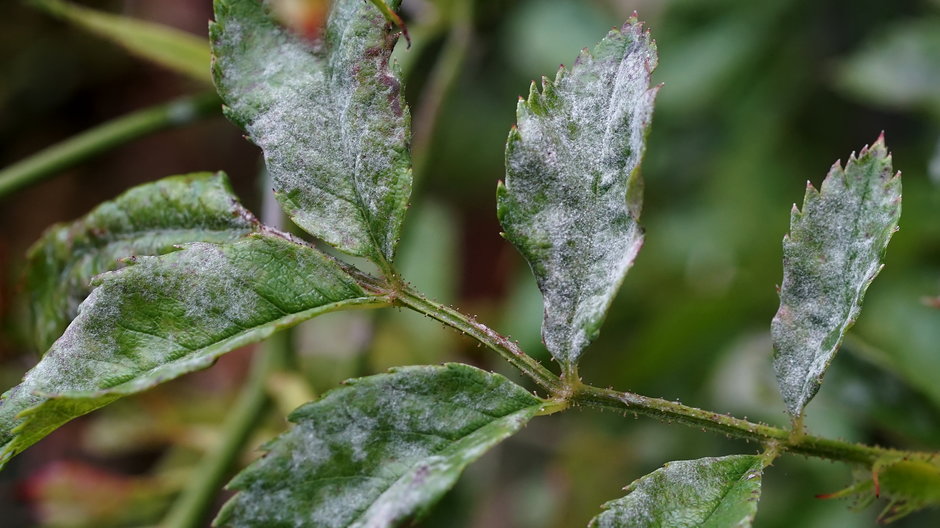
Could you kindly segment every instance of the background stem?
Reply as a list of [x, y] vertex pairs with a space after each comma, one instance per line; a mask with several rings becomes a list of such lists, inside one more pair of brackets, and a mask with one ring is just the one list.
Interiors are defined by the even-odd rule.
[[62, 142], [45, 149], [0, 171], [0, 198], [24, 187], [40, 182], [62, 170], [66, 169], [114, 147], [160, 130], [181, 126], [210, 115], [220, 113], [221, 101], [215, 93], [205, 93], [194, 96], [188, 96], [131, 113], [88, 130]]
[[196, 528], [205, 525], [205, 518], [216, 496], [226, 480], [235, 461], [262, 417], [268, 402], [266, 383], [269, 374], [285, 365], [290, 352], [289, 333], [278, 332], [262, 343], [258, 352], [254, 356], [250, 374], [220, 431], [221, 443], [215, 450], [207, 454], [193, 470], [194, 477], [183, 490], [162, 524], [162, 528]]
[[416, 109], [412, 128], [414, 132], [412, 143], [413, 177], [415, 182], [421, 182], [424, 178], [427, 169], [434, 131], [443, 105], [459, 79], [472, 41], [473, 23], [473, 0], [457, 0], [453, 9], [451, 24], [447, 39], [430, 74]]

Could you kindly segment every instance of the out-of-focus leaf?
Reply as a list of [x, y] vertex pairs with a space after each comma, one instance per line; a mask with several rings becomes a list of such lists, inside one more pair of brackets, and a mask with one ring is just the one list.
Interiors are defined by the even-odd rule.
[[940, 312], [920, 302], [923, 292], [935, 285], [935, 272], [920, 275], [909, 271], [902, 276], [899, 270], [893, 269], [892, 288], [879, 288], [876, 294], [866, 298], [866, 313], [865, 324], [857, 330], [865, 343], [860, 346], [853, 342], [855, 350], [884, 369], [894, 372], [909, 385], [929, 398], [936, 409], [940, 409], [940, 384], [936, 383], [936, 373], [940, 371], [940, 357], [937, 353], [937, 344], [940, 339]]
[[207, 41], [183, 31], [166, 26], [102, 12], [60, 0], [28, 0], [33, 4], [50, 13], [70, 21], [91, 32], [108, 39], [126, 48], [131, 53], [185, 75], [197, 81], [207, 84], [211, 83], [210, 67], [211, 57]]
[[253, 0], [215, 0], [215, 21], [209, 30], [215, 59], [213, 73], [229, 119], [246, 129], [251, 139], [262, 148], [279, 200], [296, 224], [346, 253], [370, 258], [385, 270], [392, 259], [411, 190], [410, 155], [408, 151], [410, 119], [397, 76], [389, 64], [389, 56], [397, 38], [376, 7], [360, 0], [338, 0], [334, 2], [322, 40], [310, 41], [287, 30], [272, 19], [263, 3]]
[[32, 311], [33, 337], [36, 347], [43, 352], [47, 350], [76, 315], [79, 303], [89, 294], [92, 276], [121, 267], [120, 260], [132, 256], [158, 255], [173, 251], [176, 244], [201, 241], [220, 243], [232, 241], [260, 228], [257, 219], [240, 204], [232, 193], [226, 176], [222, 173], [196, 173], [171, 177], [133, 188], [114, 200], [104, 203], [79, 220], [51, 228], [30, 250], [27, 279]]
[[44, 466], [25, 481], [22, 489], [23, 497], [30, 505], [42, 526], [61, 528], [140, 526], [150, 525], [159, 520], [160, 516], [167, 506], [172, 495], [173, 487], [157, 478], [135, 477], [117, 474], [79, 462], [66, 462], [58, 461]]
[[890, 107], [928, 109], [940, 116], [940, 53], [940, 17], [926, 17], [895, 24], [887, 28], [841, 64], [836, 80], [842, 89], [862, 99]]
[[123, 396], [137, 393], [179, 376], [211, 365], [219, 356], [241, 346], [262, 340], [275, 332], [325, 312], [377, 302], [329, 258], [309, 246], [294, 242], [276, 233], [253, 234], [233, 244], [192, 243], [180, 251], [157, 257], [139, 257], [134, 265], [98, 276], [93, 282], [94, 289], [79, 309], [79, 314], [36, 367], [27, 373], [22, 383], [6, 393], [0, 403], [0, 464], [5, 462], [69, 420], [103, 406]]
[[642, 231], [636, 220], [640, 212], [642, 185], [638, 171], [657, 88], [649, 88], [649, 78], [657, 60], [654, 42], [634, 17], [618, 29], [612, 30], [591, 53], [585, 49], [569, 71], [562, 67], [553, 82], [543, 77], [541, 94], [533, 81], [528, 99], [520, 99], [517, 109], [518, 128], [511, 130], [506, 147], [506, 182], [498, 188], [498, 215], [506, 236], [528, 260], [544, 298], [543, 338], [551, 354], [568, 369], [574, 366], [586, 345], [597, 335], [609, 305], [642, 244]]
[[669, 462], [659, 469], [635, 481], [626, 488], [628, 495], [604, 505], [605, 511], [593, 519], [589, 525], [593, 528], [741, 528], [750, 527], [757, 510], [763, 469], [768, 462], [767, 457], [751, 455], [734, 455], [725, 457]]
[[839, 161], [834, 165], [818, 190], [808, 183], [802, 212], [794, 205], [791, 215], [791, 231], [783, 240], [784, 275], [780, 290], [780, 306], [772, 322], [772, 335], [774, 347], [774, 368], [784, 401], [792, 416], [801, 416], [806, 405], [818, 391], [827, 367], [836, 353], [846, 332], [854, 323], [860, 311], [864, 293], [882, 267], [882, 258], [890, 238], [897, 229], [901, 208], [901, 176], [893, 174], [891, 161], [882, 136], [870, 147], [863, 148], [858, 157], [851, 155], [844, 169]]
[[324, 396], [321, 400], [300, 407], [289, 418], [298, 425], [267, 445], [268, 455], [238, 475], [229, 486], [240, 492], [224, 507], [215, 523], [224, 526], [271, 526], [390, 527], [423, 514], [452, 486], [464, 468], [496, 444], [522, 428], [545, 403], [503, 377], [465, 365], [449, 364], [442, 367], [404, 367], [385, 374], [354, 380]]

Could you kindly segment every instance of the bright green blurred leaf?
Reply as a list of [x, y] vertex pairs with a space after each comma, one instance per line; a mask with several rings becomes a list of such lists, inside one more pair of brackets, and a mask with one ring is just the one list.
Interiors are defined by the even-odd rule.
[[215, 59], [213, 73], [229, 119], [246, 129], [250, 137], [264, 152], [278, 198], [296, 224], [344, 252], [369, 258], [388, 271], [386, 263], [392, 260], [411, 190], [409, 112], [403, 99], [400, 83], [388, 60], [396, 39], [379, 9], [361, 0], [336, 0], [322, 40], [314, 42], [292, 33], [273, 20], [262, 3], [254, 0], [215, 0], [215, 21], [209, 30]]
[[98, 276], [92, 283], [95, 288], [79, 309], [79, 314], [36, 367], [27, 373], [22, 383], [6, 393], [0, 407], [0, 463], [8, 460], [66, 422], [127, 395], [137, 393], [184, 374], [210, 366], [220, 355], [244, 345], [262, 340], [277, 331], [326, 312], [375, 302], [331, 259], [312, 248], [271, 232], [250, 235], [235, 243], [222, 245], [199, 242], [187, 245], [183, 250], [157, 257], [138, 257], [134, 265]]
[[210, 68], [211, 57], [207, 40], [171, 27], [98, 11], [59, 0], [28, 0], [33, 4], [46, 11], [74, 23], [91, 32], [115, 42], [134, 54], [206, 84], [211, 83]]
[[511, 130], [506, 149], [506, 183], [498, 188], [498, 215], [506, 236], [528, 260], [544, 297], [543, 339], [552, 355], [567, 368], [576, 363], [586, 345], [596, 337], [611, 302], [642, 244], [642, 231], [638, 224], [642, 187], [639, 170], [657, 88], [649, 88], [649, 77], [657, 62], [655, 45], [635, 17], [618, 29], [612, 30], [592, 52], [583, 51], [570, 71], [562, 67], [553, 82], [543, 77], [541, 94], [533, 81], [528, 100], [520, 100], [517, 109], [518, 128]]
[[379, 528], [393, 526], [422, 515], [453, 485], [465, 467], [502, 440], [519, 430], [540, 410], [544, 402], [502, 377], [466, 365], [448, 364], [442, 367], [404, 367], [385, 374], [348, 381], [346, 385], [295, 411], [290, 418], [297, 426], [267, 445], [268, 455], [238, 475], [229, 486], [240, 491], [223, 509], [215, 523], [224, 526], [314, 526]]
[[808, 184], [802, 212], [794, 206], [791, 215], [791, 230], [783, 242], [784, 275], [780, 290], [780, 306], [773, 320], [774, 367], [783, 398], [791, 415], [801, 416], [806, 405], [818, 391], [827, 367], [835, 355], [847, 330], [853, 325], [860, 311], [864, 293], [882, 267], [882, 257], [889, 241], [897, 227], [901, 209], [901, 179], [893, 174], [891, 158], [880, 136], [873, 146], [862, 149], [857, 159], [853, 153], [844, 169], [838, 161], [824, 180], [820, 192]]
[[91, 289], [89, 283], [95, 275], [122, 267], [120, 260], [128, 257], [163, 254], [174, 250], [175, 245], [196, 241], [221, 243], [235, 240], [259, 228], [258, 220], [240, 204], [232, 193], [226, 176], [222, 173], [196, 173], [171, 177], [133, 188], [114, 200], [102, 204], [78, 221], [52, 227], [30, 250], [27, 276], [35, 346], [44, 353], [77, 314], [78, 306]]
[[837, 83], [842, 89], [862, 99], [890, 107], [928, 109], [940, 116], [940, 34], [940, 17], [926, 17], [892, 25], [867, 42], [862, 48], [844, 61], [838, 70]]
[[628, 495], [604, 505], [605, 511], [591, 521], [590, 528], [745, 528], [750, 526], [757, 510], [763, 469], [767, 459], [763, 456], [735, 455], [725, 457], [669, 462], [659, 469], [635, 481], [626, 488]]

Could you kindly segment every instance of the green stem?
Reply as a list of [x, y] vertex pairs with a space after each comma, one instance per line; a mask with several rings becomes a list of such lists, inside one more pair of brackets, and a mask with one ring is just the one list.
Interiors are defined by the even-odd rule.
[[[740, 438], [759, 442], [767, 446], [775, 446], [780, 451], [872, 466], [876, 460], [897, 459], [907, 456], [920, 457], [928, 454], [863, 445], [804, 434], [794, 435], [791, 430], [771, 426], [684, 405], [680, 403], [626, 392], [622, 392], [585, 385], [576, 379], [560, 379], [535, 360], [526, 354], [513, 342], [472, 318], [453, 309], [432, 301], [409, 289], [398, 293], [397, 303], [403, 305], [435, 319], [475, 339], [498, 353], [562, 403], [591, 406], [626, 413], [630, 412], [645, 415], [667, 423], [675, 422]], [[551, 412], [565, 408], [561, 406]]]
[[268, 403], [266, 381], [270, 373], [280, 368], [287, 362], [290, 353], [289, 332], [280, 332], [273, 335], [261, 345], [262, 349], [254, 357], [249, 377], [221, 429], [221, 444], [203, 458], [193, 472], [194, 477], [183, 490], [162, 524], [162, 528], [194, 528], [205, 525], [205, 518], [236, 459], [260, 420]]
[[398, 291], [396, 302], [441, 322], [475, 339], [496, 352], [549, 393], [560, 399], [566, 399], [569, 393], [568, 388], [558, 377], [536, 360], [522, 351], [518, 344], [503, 336], [475, 320], [451, 308], [426, 298], [417, 292], [406, 287]]
[[88, 130], [60, 143], [45, 149], [0, 171], [0, 198], [22, 188], [44, 180], [62, 170], [66, 169], [114, 147], [159, 130], [185, 125], [206, 116], [219, 113], [221, 102], [215, 93], [205, 93], [199, 95], [185, 97], [128, 114]]
[[913, 453], [892, 449], [858, 444], [824, 438], [806, 434], [793, 436], [791, 430], [754, 422], [684, 405], [680, 403], [626, 392], [621, 392], [589, 386], [582, 386], [575, 391], [571, 398], [572, 403], [625, 412], [640, 414], [668, 423], [679, 423], [769, 445], [775, 444], [782, 451], [828, 459], [870, 465], [880, 458], [899, 458]]
[[452, 15], [452, 24], [445, 44], [431, 72], [417, 108], [413, 125], [414, 133], [412, 143], [413, 175], [415, 181], [422, 181], [428, 165], [431, 143], [441, 109], [444, 103], [456, 84], [461, 72], [472, 41], [473, 0], [458, 0]]

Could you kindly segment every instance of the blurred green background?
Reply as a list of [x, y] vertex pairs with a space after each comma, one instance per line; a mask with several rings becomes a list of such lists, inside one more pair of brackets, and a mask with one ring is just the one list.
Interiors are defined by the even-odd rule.
[[[503, 175], [503, 146], [519, 95], [527, 93], [529, 81], [553, 73], [637, 10], [657, 41], [661, 61], [654, 77], [662, 84], [644, 166], [646, 244], [581, 368], [584, 380], [784, 426], [786, 422], [770, 368], [769, 322], [778, 305], [774, 286], [781, 280], [781, 244], [793, 202], [801, 202], [807, 179], [818, 185], [835, 159], [843, 160], [884, 131], [905, 186], [902, 225], [888, 250], [885, 269], [870, 289], [861, 317], [807, 414], [808, 429], [817, 434], [889, 446], [940, 451], [940, 312], [924, 301], [940, 294], [940, 0], [881, 0], [405, 0], [404, 14], [416, 44], [397, 50], [413, 112], [420, 167], [398, 262], [407, 280], [520, 341], [525, 350], [548, 362], [539, 334], [541, 298], [521, 257], [500, 236], [495, 214], [495, 184]], [[19, 457], [0, 476], [0, 508], [4, 526], [135, 526], [157, 524], [198, 459], [219, 442], [219, 425], [244, 375], [251, 351], [231, 354], [214, 367], [73, 422]], [[584, 526], [625, 485], [669, 460], [757, 452], [759, 446], [679, 426], [585, 409], [538, 420], [478, 463], [420, 526], [483, 528]], [[0, 167], [112, 117], [198, 89], [193, 82], [128, 56], [122, 49], [14, 1], [0, 4]], [[247, 207], [260, 209], [259, 153], [233, 125], [218, 117], [126, 144], [39, 184], [0, 199], [0, 385], [10, 388], [39, 356], [25, 343], [21, 276], [25, 250], [51, 223], [73, 219], [135, 184], [196, 170], [226, 170]], [[282, 417], [291, 407], [347, 378], [374, 373], [395, 365], [463, 361], [510, 374], [494, 355], [418, 315], [392, 311], [330, 314], [299, 327], [294, 335], [299, 367], [272, 382], [277, 405], [243, 457], [243, 464], [257, 454], [255, 447], [287, 426]], [[786, 455], [767, 471], [756, 527], [872, 527], [881, 505], [850, 512], [848, 502], [813, 498], [851, 483], [850, 467]], [[171, 25], [204, 37], [211, 9], [209, 0], [87, 1], [88, 6]], [[940, 527], [940, 514], [929, 510], [902, 520], [896, 526]]]

